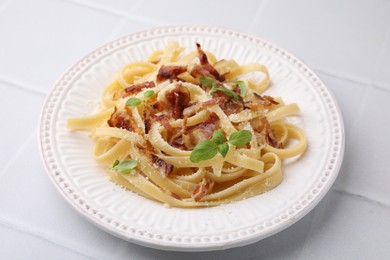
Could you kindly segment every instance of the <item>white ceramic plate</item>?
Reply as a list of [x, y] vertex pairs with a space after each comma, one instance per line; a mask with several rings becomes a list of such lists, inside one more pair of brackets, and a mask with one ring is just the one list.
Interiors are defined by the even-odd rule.
[[[337, 176], [342, 161], [344, 148], [344, 132], [341, 114], [332, 95], [317, 76], [302, 62], [286, 51], [262, 39], [226, 29], [211, 27], [189, 27], [185, 26], [154, 29], [129, 35], [105, 45], [85, 57], [64, 73], [46, 100], [41, 118], [40, 137], [42, 157], [49, 176], [64, 198], [79, 212], [90, 221], [99, 227], [119, 237], [141, 245], [167, 250], [196, 251], [216, 250], [240, 246], [258, 241], [288, 227], [309, 212], [327, 192]], [[119, 188], [108, 180], [103, 169], [96, 164], [92, 155], [92, 143], [86, 132], [69, 132], [66, 127], [67, 118], [91, 114], [98, 106], [102, 91], [112, 79], [115, 72], [130, 61], [143, 60], [154, 50], [163, 48], [169, 40], [175, 40], [185, 47], [194, 50], [196, 41], [201, 43], [203, 49], [213, 52], [217, 58], [233, 58], [239, 63], [263, 63], [268, 67], [272, 82], [269, 94], [283, 97], [286, 103], [297, 102], [302, 110], [300, 117], [291, 118], [293, 122], [303, 127], [307, 135], [309, 146], [307, 151], [301, 159], [285, 163], [284, 167], [285, 179], [278, 187], [264, 194], [231, 204], [216, 207], [195, 209], [167, 208], [160, 204]]]

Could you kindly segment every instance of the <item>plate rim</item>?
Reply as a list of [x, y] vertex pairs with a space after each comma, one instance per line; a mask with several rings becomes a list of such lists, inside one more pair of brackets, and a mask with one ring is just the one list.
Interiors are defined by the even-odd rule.
[[[341, 111], [332, 93], [315, 73], [302, 61], [294, 55], [275, 44], [256, 36], [222, 27], [210, 26], [169, 26], [153, 28], [129, 34], [109, 42], [97, 48], [84, 56], [67, 69], [58, 79], [47, 96], [42, 107], [38, 134], [40, 150], [40, 156], [47, 174], [59, 192], [73, 208], [90, 222], [111, 234], [133, 243], [157, 249], [180, 251], [203, 251], [218, 250], [251, 244], [286, 229], [303, 217], [317, 205], [327, 193], [337, 177], [343, 160], [345, 147], [345, 130]], [[337, 123], [338, 134], [337, 157], [333, 158], [332, 168], [319, 191], [303, 205], [298, 205], [292, 219], [288, 218], [264, 228], [261, 232], [246, 235], [234, 240], [222, 241], [224, 240], [204, 242], [198, 244], [173, 241], [168, 241], [161, 238], [152, 240], [142, 236], [135, 236], [135, 232], [129, 233], [113, 220], [92, 209], [82, 198], [72, 196], [68, 189], [67, 184], [61, 181], [61, 174], [53, 165], [53, 154], [50, 147], [51, 142], [50, 137], [51, 114], [53, 109], [51, 105], [55, 102], [62, 91], [66, 89], [66, 82], [71, 80], [81, 68], [92, 65], [94, 60], [121, 46], [128, 45], [144, 38], [153, 36], [158, 37], [187, 33], [201, 33], [201, 36], [207, 35], [220, 36], [234, 36], [240, 39], [261, 45], [285, 58], [303, 73], [313, 86], [315, 81], [317, 87], [329, 97], [327, 103], [332, 106], [334, 118], [333, 122]], [[317, 94], [321, 91], [316, 89]], [[324, 168], [330, 163], [327, 162]]]

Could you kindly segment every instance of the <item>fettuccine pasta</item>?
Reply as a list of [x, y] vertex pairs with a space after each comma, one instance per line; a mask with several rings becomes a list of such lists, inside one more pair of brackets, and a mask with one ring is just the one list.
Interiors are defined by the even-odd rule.
[[101, 108], [99, 112], [90, 116], [68, 119], [68, 129], [89, 131], [92, 139], [95, 143], [94, 156], [97, 162], [107, 169], [108, 175], [112, 181], [144, 197], [175, 207], [191, 207], [214, 206], [239, 200], [259, 194], [274, 188], [283, 180], [282, 160], [302, 155], [308, 146], [304, 131], [297, 126], [288, 122], [287, 117], [298, 115], [300, 111], [297, 103], [285, 104], [281, 98], [268, 96], [262, 93], [270, 86], [270, 78], [266, 66], [259, 64], [238, 65], [234, 60], [219, 60], [211, 53], [203, 51], [199, 43], [196, 50], [185, 54], [185, 50], [176, 42], [170, 42], [164, 50], [158, 50], [151, 54], [147, 61], [129, 63], [118, 73], [112, 83], [107, 86], [102, 96]]

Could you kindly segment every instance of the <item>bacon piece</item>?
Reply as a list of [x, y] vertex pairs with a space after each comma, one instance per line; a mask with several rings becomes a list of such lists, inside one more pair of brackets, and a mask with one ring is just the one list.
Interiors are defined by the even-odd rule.
[[200, 141], [207, 140], [211, 138], [212, 134], [217, 127], [217, 125], [219, 122], [219, 118], [215, 113], [211, 113], [208, 118], [208, 119], [201, 123], [197, 125], [187, 128], [185, 134], [188, 134], [190, 140], [190, 144], [187, 143], [187, 149], [191, 149], [197, 145]]
[[203, 65], [208, 65], [209, 63], [208, 58], [204, 51], [201, 49], [201, 45], [198, 43], [196, 43], [198, 53], [198, 57], [200, 61], [200, 63], [203, 67]]
[[213, 98], [202, 103], [203, 108], [204, 107], [216, 105], [219, 105], [224, 112], [224, 113], [228, 115], [241, 112], [245, 107], [244, 106], [244, 102], [241, 96], [237, 94], [238, 100], [239, 101], [236, 101], [232, 98], [227, 96], [226, 94], [221, 91], [218, 90], [212, 93]]
[[148, 115], [147, 114], [146, 110], [144, 110], [144, 120], [145, 130], [145, 134], [148, 134], [151, 128], [152, 120], [151, 122], [151, 117]]
[[181, 127], [178, 127], [174, 128], [168, 129], [167, 137], [168, 143], [172, 146], [180, 149], [184, 149], [183, 136], [184, 130], [185, 129]]
[[154, 116], [154, 119], [162, 124], [163, 127], [169, 130], [171, 127], [170, 122], [169, 124], [170, 117], [168, 115], [162, 114], [160, 115], [158, 115]]
[[172, 107], [172, 114], [175, 119], [182, 118], [183, 114], [183, 110], [189, 106], [190, 104], [190, 94], [189, 90], [180, 84], [178, 84], [175, 89], [166, 93], [166, 98]]
[[209, 193], [212, 189], [214, 185], [214, 182], [207, 178], [203, 178], [200, 183], [196, 184], [191, 194], [191, 196], [195, 201], [199, 201]]
[[210, 76], [210, 72], [202, 67], [203, 66], [197, 65], [199, 64], [194, 64], [194, 65], [191, 70], [190, 74], [195, 78], [205, 77], [206, 76]]
[[242, 111], [244, 107], [243, 104], [242, 104], [238, 102], [230, 102], [232, 101], [224, 103], [221, 107], [225, 114], [229, 116], [229, 115], [241, 112]]
[[171, 192], [171, 197], [172, 197], [178, 200], [182, 200], [180, 196], [177, 194], [173, 192]]
[[173, 170], [173, 165], [170, 164], [161, 159], [154, 154], [152, 154], [152, 162], [155, 167], [161, 169], [165, 176], [169, 176], [169, 175]]
[[205, 138], [207, 139], [211, 138], [211, 136], [217, 125], [219, 121], [219, 117], [215, 113], [211, 113], [208, 118], [207, 120], [196, 126], [194, 127], [201, 129], [204, 133]]
[[169, 122], [171, 118], [171, 116], [166, 114], [162, 114], [161, 111], [162, 111], [166, 108], [165, 107], [162, 102], [157, 102], [153, 104], [145, 104], [144, 107], [143, 116], [145, 128], [145, 132], [147, 135], [151, 128], [153, 122], [160, 122], [166, 129], [170, 129], [171, 127], [170, 123]]
[[226, 103], [226, 98], [222, 97], [216, 97], [214, 98], [213, 98], [202, 103], [203, 108], [204, 107], [216, 105], [222, 105], [225, 101]]
[[280, 143], [277, 139], [274, 132], [271, 127], [267, 118], [265, 117], [264, 116], [261, 120], [261, 121], [263, 125], [263, 129], [260, 134], [262, 134], [261, 135], [267, 143], [276, 148], [283, 148], [283, 143]]
[[115, 107], [114, 111], [111, 115], [110, 119], [107, 122], [110, 127], [120, 128], [132, 131], [132, 129], [130, 125], [130, 116], [126, 113], [123, 111], [118, 111], [116, 107]]
[[[218, 102], [218, 104], [227, 116], [232, 114], [241, 112], [244, 108], [244, 103], [242, 97], [238, 95], [238, 101], [236, 101], [232, 98], [227, 96], [221, 91], [217, 91], [212, 93], [213, 99], [217, 99], [215, 101], [219, 101]], [[214, 101], [210, 101], [210, 102], [214, 102]]]
[[159, 83], [168, 79], [171, 81], [174, 79], [177, 79], [177, 76], [182, 73], [186, 71], [187, 71], [187, 66], [168, 66], [162, 65], [159, 70], [157, 76], [157, 83]]
[[201, 67], [205, 70], [209, 72], [210, 74], [214, 76], [214, 78], [221, 82], [225, 81], [225, 77], [220, 75], [216, 69], [209, 63], [207, 56], [203, 50], [201, 49], [201, 45], [198, 43], [196, 43], [198, 53], [198, 57], [200, 61]]
[[164, 107], [164, 103], [157, 101], [157, 102], [153, 104], [153, 109], [154, 109], [160, 112], [164, 110], [165, 106]]
[[263, 105], [265, 107], [272, 106], [270, 105], [275, 105], [279, 104], [279, 102], [275, 101], [273, 97], [269, 96], [266, 95], [262, 96], [256, 93], [254, 93], [255, 97], [257, 97], [260, 101], [261, 105]]
[[151, 88], [155, 87], [155, 83], [152, 81], [147, 81], [142, 83], [134, 85], [131, 86], [126, 88], [123, 97], [127, 97], [127, 96], [135, 94], [140, 92], [145, 88]]
[[167, 115], [163, 114], [157, 115], [153, 113], [154, 112], [147, 109], [145, 109], [143, 114], [144, 116], [145, 133], [148, 134], [151, 128], [153, 122], [160, 122], [165, 128], [169, 130], [171, 127], [170, 123], [169, 122], [170, 117]]

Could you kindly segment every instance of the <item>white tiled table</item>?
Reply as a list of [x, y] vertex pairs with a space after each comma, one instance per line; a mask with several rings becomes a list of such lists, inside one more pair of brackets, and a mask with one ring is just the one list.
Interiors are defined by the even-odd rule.
[[[390, 22], [390, 0], [337, 0], [257, 1], [208, 0], [188, 1], [169, 0], [161, 1], [48, 0], [32, 1], [0, 0], [0, 109], [1, 113], [0, 144], [0, 259], [218, 259], [390, 259]], [[338, 178], [330, 191], [313, 211], [288, 229], [252, 245], [223, 251], [196, 253], [165, 252], [146, 248], [123, 241], [98, 229], [76, 213], [57, 192], [47, 176], [40, 161], [37, 137], [39, 113], [45, 97], [62, 72], [89, 51], [120, 36], [151, 27], [181, 24], [197, 24], [225, 26], [262, 37], [287, 49], [302, 59], [317, 72], [334, 94], [342, 110], [346, 131], [345, 159]]]

